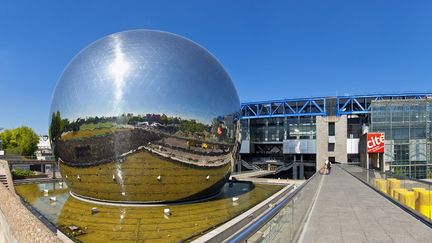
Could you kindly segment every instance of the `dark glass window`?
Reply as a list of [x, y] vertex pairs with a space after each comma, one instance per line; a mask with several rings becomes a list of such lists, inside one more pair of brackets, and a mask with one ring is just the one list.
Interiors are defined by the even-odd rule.
[[408, 144], [404, 144], [396, 145], [395, 143], [394, 148], [394, 160], [393, 164], [404, 165], [409, 164], [409, 146]]
[[349, 163], [356, 162], [360, 162], [360, 155], [358, 154], [348, 154], [347, 157]]
[[392, 136], [394, 140], [407, 139], [409, 139], [409, 129], [407, 128], [393, 128], [392, 131]]
[[424, 128], [411, 128], [410, 135], [412, 139], [425, 139], [426, 137], [426, 129]]
[[335, 136], [335, 123], [333, 122], [329, 122], [328, 125], [328, 130], [329, 134], [327, 135], [331, 136]]
[[328, 150], [329, 152], [333, 152], [335, 149], [335, 144], [333, 143], [328, 143]]

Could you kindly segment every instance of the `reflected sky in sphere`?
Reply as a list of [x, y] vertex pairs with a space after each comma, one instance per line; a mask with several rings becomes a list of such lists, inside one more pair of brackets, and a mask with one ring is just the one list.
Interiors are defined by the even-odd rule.
[[209, 123], [216, 117], [237, 113], [240, 107], [239, 99], [235, 88], [229, 76], [220, 63], [208, 51], [191, 41], [177, 35], [165, 32], [149, 30], [132, 30], [113, 34], [105, 37], [93, 43], [79, 53], [67, 66], [58, 82], [53, 98], [51, 113], [60, 111], [63, 119], [75, 120], [79, 118], [101, 116], [116, 116], [127, 113], [140, 114], [164, 114], [171, 116], [193, 119], [205, 123]]
[[50, 136], [55, 155], [59, 162], [61, 172], [72, 193], [78, 196], [98, 200], [142, 203], [193, 200], [217, 194], [228, 179], [238, 153], [239, 139], [238, 120], [240, 104], [236, 90], [229, 76], [222, 66], [208, 51], [191, 41], [171, 33], [149, 30], [135, 30], [112, 34], [93, 43], [79, 53], [65, 69], [54, 92], [51, 110]]

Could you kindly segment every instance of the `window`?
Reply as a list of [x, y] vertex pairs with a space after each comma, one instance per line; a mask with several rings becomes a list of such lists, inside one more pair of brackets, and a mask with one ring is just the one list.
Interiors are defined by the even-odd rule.
[[335, 123], [333, 122], [329, 122], [328, 125], [328, 135], [331, 136], [335, 136]]
[[358, 154], [348, 154], [347, 157], [348, 163], [356, 162], [360, 162], [360, 155]]
[[410, 135], [411, 135], [411, 139], [425, 139], [426, 137], [426, 129], [424, 128], [411, 128]]
[[328, 151], [330, 152], [334, 152], [335, 148], [335, 143], [328, 143]]
[[407, 144], [395, 144], [394, 147], [394, 159], [393, 164], [402, 165], [409, 164], [409, 145]]
[[409, 138], [409, 128], [403, 127], [393, 127], [392, 132], [392, 136], [394, 140], [410, 139]]
[[349, 116], [347, 120], [347, 138], [360, 138], [360, 137], [362, 134], [362, 130], [363, 124], [368, 124], [368, 121], [366, 117], [360, 117], [354, 116], [356, 117], [351, 117]]

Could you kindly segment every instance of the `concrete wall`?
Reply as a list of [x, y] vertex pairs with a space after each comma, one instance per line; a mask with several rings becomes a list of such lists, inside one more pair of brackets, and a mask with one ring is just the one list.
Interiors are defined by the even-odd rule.
[[15, 238], [3, 213], [0, 210], [0, 242], [14, 243], [19, 241]]
[[9, 190], [11, 190], [16, 197], [13, 181], [12, 176], [10, 171], [8, 162], [3, 160], [0, 160], [0, 175], [5, 175], [7, 180], [7, 185], [8, 183]]
[[348, 162], [347, 161], [347, 116], [343, 116], [339, 117], [331, 117], [334, 119], [336, 132], [335, 134], [336, 140], [334, 156], [337, 162], [344, 163]]
[[317, 171], [323, 167], [325, 161], [328, 157], [328, 123], [326, 119], [326, 117], [322, 117], [318, 116], [316, 118], [316, 171]]
[[[20, 200], [13, 191], [9, 190], [2, 184], [0, 184], [0, 242], [39, 242], [43, 243], [60, 242], [62, 241], [52, 232], [23, 205]], [[1, 165], [7, 164], [7, 161], [0, 161]], [[6, 168], [9, 170], [8, 166], [1, 166], [2, 170]]]
[[[343, 116], [339, 117], [335, 116], [321, 117], [317, 116], [316, 119], [316, 171], [323, 167], [325, 160], [331, 157], [335, 157], [336, 162], [346, 163], [347, 159], [347, 116]], [[335, 137], [328, 137], [328, 122], [335, 122]], [[328, 152], [328, 146], [329, 140], [334, 140], [335, 144], [335, 148], [333, 152]]]

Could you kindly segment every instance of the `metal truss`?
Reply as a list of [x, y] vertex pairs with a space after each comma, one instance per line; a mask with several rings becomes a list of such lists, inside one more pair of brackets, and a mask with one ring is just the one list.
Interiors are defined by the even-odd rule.
[[326, 100], [325, 98], [304, 98], [302, 99], [290, 99], [271, 101], [262, 102], [258, 102], [242, 103], [241, 108], [242, 119], [259, 118], [286, 117], [299, 116], [326, 116], [326, 108], [325, 104]]
[[337, 116], [356, 114], [366, 114], [370, 113], [371, 105], [372, 101], [379, 100], [397, 100], [420, 99], [432, 98], [432, 93], [403, 93], [399, 94], [387, 94], [365, 95], [341, 96], [324, 98], [326, 97], [306, 98], [290, 99], [256, 102], [241, 103], [241, 111], [242, 119], [265, 118], [287, 117], [302, 116], [327, 116], [326, 103], [327, 99], [332, 100], [336, 99], [337, 104], [336, 111]]
[[421, 99], [432, 98], [432, 93], [404, 93], [400, 94], [380, 94], [376, 95], [350, 96], [341, 96], [337, 97], [337, 116], [356, 114], [366, 114], [370, 113], [371, 109], [371, 105], [372, 101], [383, 100], [404, 100]]

